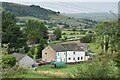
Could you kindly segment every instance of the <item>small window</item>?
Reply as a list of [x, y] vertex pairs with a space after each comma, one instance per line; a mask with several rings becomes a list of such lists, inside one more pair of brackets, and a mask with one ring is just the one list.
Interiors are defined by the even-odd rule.
[[47, 54], [46, 52], [45, 54]]
[[80, 60], [80, 57], [78, 57], [78, 60]]
[[72, 59], [75, 60], [75, 58]]
[[65, 53], [64, 54], [65, 56]]
[[75, 52], [72, 53], [75, 54]]
[[59, 57], [59, 52], [58, 55]]
[[67, 58], [70, 60], [71, 60], [71, 58]]
[[81, 57], [81, 61], [83, 58], [84, 57]]

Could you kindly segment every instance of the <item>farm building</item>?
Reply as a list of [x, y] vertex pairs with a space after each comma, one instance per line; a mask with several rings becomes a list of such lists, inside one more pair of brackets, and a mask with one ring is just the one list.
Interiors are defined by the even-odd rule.
[[16, 64], [20, 67], [25, 68], [30, 68], [33, 63], [34, 65], [34, 60], [31, 58], [26, 54], [15, 53], [13, 54], [16, 58], [17, 62]]
[[48, 37], [48, 42], [55, 41], [56, 40], [56, 36], [53, 34], [49, 34]]
[[67, 63], [76, 62], [84, 61], [88, 60], [89, 56], [87, 53], [87, 50], [89, 50], [89, 48], [87, 44], [83, 43], [70, 43], [68, 44], [56, 44], [47, 46], [46, 48], [42, 50], [42, 59], [46, 61], [46, 62], [57, 61], [63, 61]]

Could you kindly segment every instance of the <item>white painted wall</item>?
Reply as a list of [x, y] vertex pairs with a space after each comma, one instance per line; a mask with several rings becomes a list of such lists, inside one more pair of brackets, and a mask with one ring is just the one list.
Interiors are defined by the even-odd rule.
[[[67, 63], [74, 62], [86, 61], [88, 58], [89, 57], [85, 57], [85, 52], [83, 51], [67, 51], [67, 52], [56, 52], [56, 61], [62, 61], [66, 62], [66, 53], [67, 53]], [[75, 59], [76, 60], [73, 59], [74, 57]], [[79, 56], [79, 61], [78, 59]], [[75, 52], [75, 54], [73, 53]], [[69, 58], [70, 58], [70, 59], [69, 60]]]
[[[67, 63], [72, 62], [78, 62], [86, 60], [85, 59], [85, 52], [84, 51], [67, 51]], [[76, 60], [73, 59], [74, 57], [75, 59]], [[79, 56], [79, 61], [78, 59]], [[75, 52], [75, 54], [73, 53]], [[69, 58], [70, 58], [70, 59], [69, 60]], [[81, 58], [82, 58], [82, 59], [81, 60]]]
[[18, 62], [20, 68], [21, 67], [26, 68], [30, 68], [33, 63], [34, 65], [34, 60], [28, 56], [27, 55]]
[[56, 55], [56, 61], [64, 61], [65, 62], [66, 61], [66, 57], [64, 56], [66, 56], [66, 52], [57, 52]]

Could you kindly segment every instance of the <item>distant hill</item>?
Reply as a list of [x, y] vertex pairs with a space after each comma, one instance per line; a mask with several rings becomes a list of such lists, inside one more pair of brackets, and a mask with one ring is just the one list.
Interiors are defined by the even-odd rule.
[[[67, 16], [68, 16], [76, 18], [84, 19], [88, 19], [96, 21], [104, 21], [115, 20], [117, 18], [115, 16], [110, 13], [78, 13], [74, 14], [66, 13], [61, 14]], [[115, 15], [117, 15], [116, 13]]]
[[29, 5], [31, 6], [19, 4], [14, 3], [2, 2], [2, 8], [7, 11], [13, 12], [16, 16], [21, 17], [26, 16], [30, 16], [39, 18], [45, 20], [50, 19], [48, 18], [52, 15], [57, 15], [57, 12], [55, 12], [51, 10], [42, 8], [42, 7], [35, 5]]
[[58, 24], [66, 24], [71, 26], [69, 27], [86, 27], [88, 28], [96, 26], [94, 25], [97, 24], [96, 22], [91, 20], [92, 19], [88, 20], [89, 19], [85, 20], [80, 20], [79, 18], [79, 20], [74, 18], [67, 15], [67, 16], [62, 14], [59, 12], [57, 12], [47, 9], [41, 7], [36, 5], [28, 5], [18, 4], [14, 3], [2, 2], [2, 10], [9, 11], [13, 13], [17, 16], [18, 20], [18, 24], [20, 24], [21, 21], [22, 23], [30, 19], [33, 19], [39, 21], [37, 20], [41, 21], [45, 21], [45, 22], [54, 24], [55, 25], [51, 27], [53, 27], [57, 25]]

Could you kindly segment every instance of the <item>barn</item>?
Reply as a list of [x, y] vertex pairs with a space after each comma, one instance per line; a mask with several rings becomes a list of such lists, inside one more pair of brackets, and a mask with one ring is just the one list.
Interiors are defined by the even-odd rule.
[[22, 68], [30, 68], [32, 64], [34, 64], [35, 63], [33, 59], [26, 54], [16, 53], [14, 53], [13, 56], [15, 56], [16, 60], [17, 60], [16, 65], [17, 65]]

